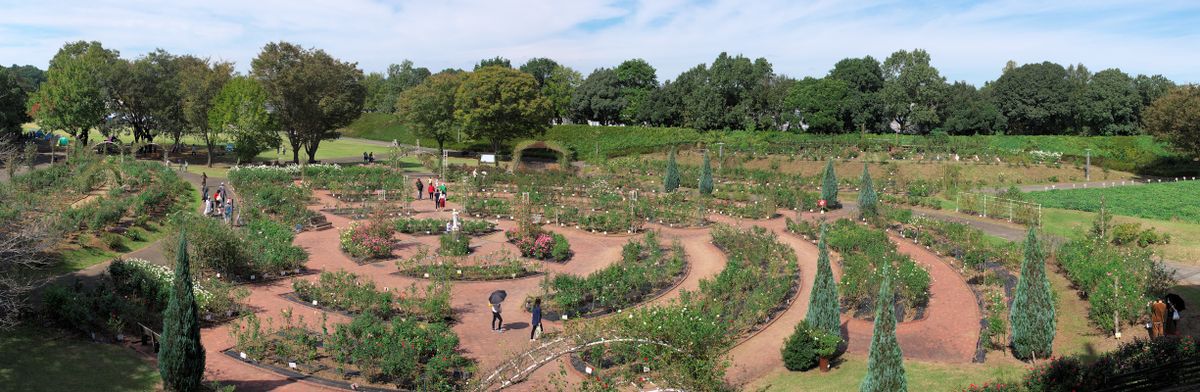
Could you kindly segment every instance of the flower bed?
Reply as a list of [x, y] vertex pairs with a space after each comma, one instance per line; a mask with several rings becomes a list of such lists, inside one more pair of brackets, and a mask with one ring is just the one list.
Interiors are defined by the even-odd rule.
[[[874, 308], [873, 301], [881, 281], [876, 263], [889, 262], [895, 266], [896, 275], [895, 286], [899, 305], [912, 312], [904, 312], [905, 316], [919, 315], [928, 302], [930, 281], [929, 273], [914, 262], [910, 257], [896, 252], [896, 248], [883, 231], [857, 224], [847, 219], [841, 219], [830, 225], [828, 232], [828, 243], [831, 249], [839, 253], [842, 270], [839, 292], [844, 306], [853, 310], [855, 317], [870, 318]], [[788, 220], [788, 230], [815, 239], [815, 225], [810, 222], [795, 222]]]
[[[140, 298], [153, 312], [160, 312], [166, 308], [174, 282], [174, 273], [171, 268], [135, 258], [136, 259], [118, 259], [109, 264], [108, 271], [114, 283], [114, 287], [120, 294]], [[225, 317], [240, 310], [241, 306], [238, 302], [248, 296], [249, 292], [244, 289], [235, 289], [228, 284], [214, 279], [202, 283], [194, 282], [193, 291], [200, 313]]]
[[251, 167], [234, 167], [229, 170], [229, 178], [235, 189], [235, 194], [242, 203], [238, 208], [251, 219], [270, 219], [289, 227], [299, 224], [306, 224], [316, 214], [305, 207], [313, 196], [309, 188], [294, 184], [294, 178], [299, 172], [299, 167], [295, 166], [278, 167], [254, 166]]
[[396, 261], [398, 275], [428, 279], [441, 279], [455, 281], [484, 281], [517, 279], [540, 274], [533, 265], [504, 251], [482, 256], [468, 257], [429, 256], [427, 247], [422, 247], [413, 257]]
[[299, 321], [294, 321], [290, 311], [284, 311], [277, 329], [272, 327], [270, 322], [265, 329], [255, 315], [249, 315], [229, 332], [236, 342], [235, 349], [246, 355], [246, 360], [269, 364], [279, 368], [293, 368], [304, 374], [330, 380], [343, 379], [367, 387], [382, 387], [415, 390], [457, 390], [462, 388], [474, 364], [459, 353], [459, 338], [445, 323], [426, 323], [411, 319], [395, 318], [388, 322], [369, 314], [356, 317], [349, 323], [336, 325], [331, 334], [326, 326], [319, 333], [306, 330], [301, 316]]
[[423, 297], [418, 295], [415, 285], [410, 287], [407, 294], [401, 294], [401, 290], [378, 291], [373, 281], [345, 271], [323, 272], [316, 283], [298, 279], [293, 281], [294, 294], [300, 301], [321, 307], [356, 314], [371, 314], [384, 320], [399, 315], [415, 316], [424, 320], [437, 321], [452, 319], [452, 311], [450, 307], [450, 286], [444, 283], [432, 284], [427, 286]]
[[522, 256], [540, 260], [566, 261], [571, 255], [569, 243], [565, 237], [559, 234], [545, 231], [535, 226], [526, 229], [509, 231], [505, 233], [507, 239], [518, 247]]
[[1083, 239], [1069, 242], [1058, 249], [1056, 259], [1072, 283], [1089, 302], [1088, 318], [1103, 331], [1112, 331], [1114, 327], [1114, 313], [1118, 314], [1123, 324], [1137, 323], [1147, 311], [1147, 302], [1164, 294], [1173, 284], [1173, 280], [1160, 261], [1153, 260], [1151, 250], [1141, 248], [1121, 248], [1100, 240]]
[[392, 237], [394, 233], [394, 227], [386, 222], [378, 221], [371, 221], [366, 223], [356, 222], [351, 223], [350, 227], [340, 233], [340, 243], [341, 249], [354, 258], [361, 260], [383, 258], [391, 255], [395, 243]]
[[[450, 221], [445, 219], [437, 219], [433, 218], [425, 219], [401, 217], [393, 220], [397, 232], [413, 235], [427, 235], [440, 234], [445, 232], [447, 225]], [[460, 232], [468, 235], [475, 236], [487, 234], [495, 231], [496, 224], [494, 223], [482, 220], [462, 220], [460, 223]]]
[[[302, 269], [308, 256], [303, 249], [292, 244], [294, 232], [281, 224], [270, 220], [253, 220], [244, 228], [233, 228], [217, 220], [190, 214], [180, 214], [173, 223], [175, 227], [186, 227], [189, 257], [195, 268], [201, 271], [201, 275], [218, 277], [227, 281], [256, 281], [266, 276], [279, 275]], [[164, 242], [163, 250], [168, 259], [175, 259], [179, 240], [179, 232], [169, 234]]]
[[440, 255], [449, 256], [465, 256], [471, 252], [469, 244], [470, 237], [464, 234], [453, 232], [447, 232], [449, 233], [442, 234], [439, 239], [440, 246], [438, 251]]
[[[603, 314], [630, 307], [667, 288], [671, 287], [683, 277], [687, 267], [683, 254], [682, 246], [677, 242], [667, 251], [662, 248], [654, 232], [648, 232], [642, 240], [631, 240], [622, 248], [622, 260], [585, 277], [563, 274], [556, 275], [553, 279], [544, 281], [541, 288], [545, 291], [543, 310], [552, 320], [557, 315], [566, 315], [573, 318], [582, 315]], [[532, 302], [532, 297], [525, 301], [527, 310]]]

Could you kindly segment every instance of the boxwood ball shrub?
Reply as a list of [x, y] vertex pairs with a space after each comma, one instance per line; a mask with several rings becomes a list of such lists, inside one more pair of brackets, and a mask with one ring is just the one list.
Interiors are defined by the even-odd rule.
[[817, 366], [821, 357], [829, 358], [835, 353], [838, 346], [843, 341], [840, 337], [812, 327], [805, 321], [801, 321], [795, 328], [793, 334], [786, 340], [781, 352], [785, 366], [788, 370], [795, 371], [809, 370]]

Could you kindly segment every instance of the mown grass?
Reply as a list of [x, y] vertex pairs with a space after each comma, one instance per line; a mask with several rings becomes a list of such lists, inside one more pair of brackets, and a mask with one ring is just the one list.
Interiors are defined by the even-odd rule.
[[[1167, 259], [1172, 261], [1191, 264], [1200, 263], [1200, 224], [1177, 221], [1168, 221], [1116, 215], [1113, 219], [1113, 224], [1130, 223], [1139, 223], [1143, 229], [1152, 228], [1158, 231], [1170, 234], [1172, 240], [1169, 244], [1155, 246], [1155, 250]], [[1080, 239], [1090, 228], [1097, 214], [1089, 212], [1051, 208], [1042, 208], [1043, 224], [1042, 228], [1046, 233], [1070, 239]], [[1196, 196], [1192, 196], [1193, 202]]]
[[113, 345], [89, 342], [56, 329], [31, 326], [19, 326], [13, 330], [0, 332], [0, 391], [99, 391], [103, 392], [140, 391], [151, 391], [157, 389], [160, 382], [160, 376], [154, 364], [130, 350]]
[[[423, 147], [436, 148], [438, 143], [433, 139], [425, 137], [418, 137], [394, 115], [385, 113], [364, 113], [361, 117], [346, 127], [339, 130], [344, 136], [389, 142], [396, 140], [399, 144], [417, 145], [419, 140], [419, 145]], [[446, 142], [444, 148], [458, 150], [476, 147], [484, 148], [483, 144], [469, 140], [463, 133], [463, 140], [459, 143], [457, 135], [451, 140]]]
[[[957, 391], [974, 384], [978, 385], [993, 381], [1010, 382], [1018, 380], [1026, 370], [1022, 365], [1009, 362], [991, 362], [980, 364], [947, 364], [916, 361], [906, 359], [904, 363], [910, 391]], [[859, 385], [866, 373], [866, 357], [861, 355], [849, 355], [843, 357], [843, 362], [828, 373], [821, 373], [816, 370], [801, 372], [783, 371], [769, 375], [750, 385], [746, 390], [757, 390], [764, 387], [767, 391], [849, 391], [858, 390]], [[764, 353], [764, 355], [780, 355], [777, 353]]]
[[1180, 181], [1172, 182], [1102, 188], [1071, 189], [1030, 192], [1028, 196], [1032, 201], [1040, 203], [1045, 207], [1094, 212], [1099, 212], [1101, 196], [1105, 198], [1107, 208], [1112, 214], [1170, 221], [1181, 221], [1191, 223], [1200, 223], [1200, 204], [1197, 197], [1200, 193], [1200, 181]]

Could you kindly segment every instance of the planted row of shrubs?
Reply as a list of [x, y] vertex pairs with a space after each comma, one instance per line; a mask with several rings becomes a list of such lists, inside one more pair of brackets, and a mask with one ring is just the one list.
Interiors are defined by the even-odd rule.
[[682, 246], [677, 241], [667, 250], [662, 248], [655, 233], [651, 230], [640, 240], [632, 239], [623, 247], [621, 261], [583, 277], [566, 274], [560, 274], [542, 283], [542, 288], [546, 293], [544, 299], [544, 310], [574, 317], [584, 314], [605, 313], [627, 308], [643, 301], [649, 296], [668, 287], [684, 273], [686, 268]]
[[[413, 235], [414, 234], [418, 235], [423, 234], [440, 234], [445, 232], [450, 220], [433, 218], [424, 219], [418, 218], [400, 217], [393, 220], [394, 227], [397, 232]], [[496, 224], [485, 220], [461, 220], [459, 230], [461, 233], [473, 236], [487, 234], [496, 230]]]
[[450, 304], [450, 285], [443, 281], [437, 281], [433, 284], [427, 285], [422, 297], [415, 286], [410, 286], [404, 294], [400, 289], [380, 291], [373, 281], [345, 271], [322, 272], [316, 282], [300, 279], [293, 280], [293, 288], [297, 297], [304, 302], [324, 307], [355, 314], [370, 314], [385, 320], [397, 316], [410, 316], [429, 321], [443, 321], [452, 319], [452, 312]]
[[[303, 249], [292, 244], [295, 233], [289, 228], [277, 222], [263, 219], [251, 220], [247, 226], [242, 228], [231, 227], [218, 220], [190, 214], [181, 214], [173, 220], [176, 227], [186, 228], [189, 256], [194, 268], [203, 272], [221, 274], [223, 279], [253, 280], [269, 275], [275, 275], [303, 268], [308, 255]], [[176, 245], [167, 245], [162, 248], [169, 259], [175, 258]], [[167, 237], [164, 244], [178, 244], [178, 232]]]

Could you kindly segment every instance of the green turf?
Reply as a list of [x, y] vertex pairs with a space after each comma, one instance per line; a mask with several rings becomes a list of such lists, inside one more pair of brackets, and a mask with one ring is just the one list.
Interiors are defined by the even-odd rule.
[[[395, 140], [402, 144], [417, 145], [419, 139], [419, 145], [423, 147], [437, 148], [436, 140], [425, 137], [418, 137], [409, 129], [393, 114], [381, 113], [364, 113], [361, 117], [346, 127], [339, 130], [344, 136], [389, 142]], [[456, 134], [452, 140], [446, 142], [445, 148], [458, 150], [470, 147], [476, 144], [466, 138], [465, 134], [461, 135], [463, 141], [459, 142], [459, 135]]]
[[[1016, 381], [1026, 371], [1019, 365], [1004, 363], [964, 364], [945, 364], [905, 360], [905, 366], [909, 391], [958, 391], [971, 385], [994, 381]], [[866, 373], [866, 358], [862, 356], [847, 356], [843, 362], [830, 372], [823, 374], [816, 370], [804, 372], [781, 372], [766, 377], [752, 385], [748, 390], [764, 388], [769, 391], [850, 391], [857, 390], [861, 381]], [[779, 355], [777, 352], [768, 355]]]
[[1028, 194], [1031, 200], [1042, 204], [1046, 207], [1095, 212], [1099, 210], [1101, 196], [1105, 198], [1108, 210], [1113, 214], [1171, 221], [1176, 220], [1193, 223], [1200, 223], [1200, 197], [1200, 181], [1180, 181], [1131, 186], [1122, 186], [1105, 188], [1069, 189], [1031, 192]]
[[20, 326], [13, 330], [0, 333], [0, 391], [154, 391], [160, 382], [159, 374], [154, 364], [128, 349], [112, 345], [89, 342], [56, 329], [30, 326]]

